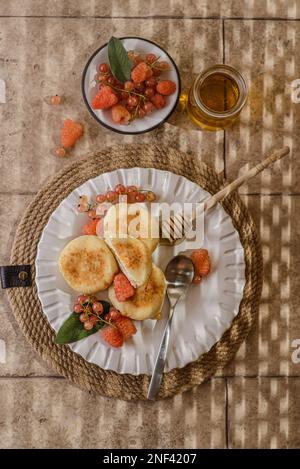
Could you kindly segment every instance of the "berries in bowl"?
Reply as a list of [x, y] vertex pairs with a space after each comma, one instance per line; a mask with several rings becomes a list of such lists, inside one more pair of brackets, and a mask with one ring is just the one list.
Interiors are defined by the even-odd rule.
[[82, 87], [83, 97], [88, 109], [95, 119], [104, 126], [116, 132], [127, 134], [134, 134], [143, 133], [154, 129], [164, 122], [172, 113], [177, 105], [180, 93], [180, 79], [178, 70], [173, 60], [166, 51], [156, 44], [146, 39], [131, 37], [117, 39], [112, 37], [109, 42], [97, 50], [91, 57], [85, 67], [82, 79]]

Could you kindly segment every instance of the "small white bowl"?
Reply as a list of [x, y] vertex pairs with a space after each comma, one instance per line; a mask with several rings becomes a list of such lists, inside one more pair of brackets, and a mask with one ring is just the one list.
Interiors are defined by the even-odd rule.
[[172, 68], [169, 72], [163, 72], [161, 79], [167, 80], [171, 80], [176, 83], [176, 92], [172, 95], [167, 97], [167, 105], [163, 108], [159, 110], [154, 110], [151, 114], [147, 115], [143, 118], [137, 118], [127, 125], [122, 125], [114, 123], [111, 116], [111, 110], [96, 110], [91, 107], [91, 102], [98, 90], [98, 84], [95, 79], [98, 65], [104, 62], [108, 63], [107, 44], [103, 45], [97, 50], [93, 54], [89, 59], [84, 69], [82, 77], [82, 91], [84, 101], [89, 111], [96, 120], [102, 125], [116, 132], [126, 134], [135, 134], [144, 133], [153, 130], [167, 120], [175, 109], [179, 99], [181, 86], [179, 72], [175, 62], [167, 52], [155, 43], [146, 39], [135, 37], [125, 37], [121, 39], [124, 46], [128, 51], [133, 50], [142, 54], [154, 53], [161, 60], [169, 62]]

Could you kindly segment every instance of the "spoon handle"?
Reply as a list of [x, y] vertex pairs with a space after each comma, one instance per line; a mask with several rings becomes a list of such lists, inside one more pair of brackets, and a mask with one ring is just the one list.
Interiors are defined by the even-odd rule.
[[153, 400], [158, 393], [161, 385], [163, 373], [165, 366], [166, 359], [169, 343], [170, 334], [173, 315], [174, 307], [176, 306], [172, 306], [170, 310], [170, 315], [166, 325], [164, 331], [161, 341], [152, 376], [150, 382], [148, 390], [147, 399]]

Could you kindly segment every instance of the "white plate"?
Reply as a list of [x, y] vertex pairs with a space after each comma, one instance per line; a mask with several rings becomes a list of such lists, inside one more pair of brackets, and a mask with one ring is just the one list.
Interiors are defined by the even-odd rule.
[[[238, 313], [245, 283], [245, 273], [244, 252], [237, 232], [233, 226], [231, 219], [219, 204], [215, 210], [205, 217], [205, 236], [204, 247], [208, 249], [212, 262], [212, 272], [201, 284], [191, 286], [185, 299], [178, 304], [174, 317], [166, 370], [184, 366], [209, 350], [222, 336]], [[77, 294], [70, 288], [59, 273], [58, 262], [60, 251], [72, 239], [80, 235], [82, 226], [87, 222], [86, 214], [77, 214], [76, 208], [79, 195], [85, 194], [92, 198], [105, 190], [111, 189], [118, 183], [129, 185], [137, 185], [145, 189], [152, 189], [158, 196], [160, 201], [171, 202], [200, 202], [210, 195], [201, 188], [187, 179], [167, 171], [139, 168], [117, 170], [103, 174], [86, 182], [69, 195], [52, 214], [42, 234], [38, 247], [36, 262], [36, 280], [39, 297], [45, 314], [56, 332], [71, 312]], [[166, 299], [162, 319], [158, 321], [148, 320], [135, 323], [139, 332], [120, 349], [109, 348], [102, 340], [99, 333], [70, 345], [71, 349], [90, 362], [119, 373], [151, 374], [169, 305]], [[174, 248], [159, 246], [153, 256], [155, 263], [164, 269], [170, 259], [179, 252], [190, 248], [188, 241]], [[106, 292], [98, 296], [106, 300]]]
[[148, 40], [135, 37], [122, 38], [122, 42], [127, 51], [132, 50], [142, 54], [153, 53], [158, 56], [162, 60], [168, 62], [172, 68], [171, 70], [162, 74], [161, 79], [167, 80], [171, 80], [176, 83], [177, 91], [172, 95], [167, 97], [167, 104], [162, 110], [155, 110], [150, 114], [141, 119], [136, 119], [128, 125], [120, 125], [113, 122], [111, 116], [111, 110], [96, 110], [91, 107], [90, 103], [98, 91], [98, 84], [95, 79], [97, 73], [97, 67], [103, 62], [108, 63], [107, 49], [107, 45], [103, 46], [94, 53], [88, 61], [83, 73], [82, 82], [82, 90], [84, 101], [93, 117], [99, 122], [110, 129], [120, 133], [133, 134], [146, 132], [152, 130], [163, 122], [171, 115], [177, 104], [180, 92], [180, 82], [179, 73], [176, 64], [166, 51], [156, 44]]

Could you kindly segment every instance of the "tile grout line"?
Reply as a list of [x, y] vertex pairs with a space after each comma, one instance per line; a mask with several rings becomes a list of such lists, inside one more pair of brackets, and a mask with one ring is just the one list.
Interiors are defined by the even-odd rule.
[[[0, 380], [10, 379], [14, 380], [19, 379], [23, 380], [30, 379], [55, 379], [66, 380], [68, 379], [63, 376], [59, 375], [13, 375], [9, 376], [1, 375], [0, 378]], [[70, 381], [69, 381], [70, 383], [72, 382]]]
[[276, 375], [251, 375], [239, 374], [237, 375], [233, 375], [215, 376], [212, 378], [217, 379], [233, 379], [237, 378], [238, 379], [242, 378], [247, 379], [290, 379], [288, 378], [295, 379], [300, 379], [300, 374], [298, 375], [293, 374], [289, 375], [288, 374]]
[[0, 15], [0, 18], [18, 18], [41, 19], [47, 19], [45, 18], [54, 19], [155, 19], [168, 20], [172, 19], [193, 20], [218, 20], [241, 21], [292, 21], [299, 22], [300, 18], [270, 17], [248, 17], [238, 16], [234, 17], [228, 16], [201, 16], [191, 15], [187, 16], [179, 15], [160, 15], [138, 16], [126, 16], [118, 15], [114, 16], [104, 15], [84, 15], [86, 16], [66, 15]]
[[228, 379], [229, 378], [225, 377], [225, 439], [226, 449], [229, 449], [229, 409], [228, 390]]
[[18, 192], [20, 191], [0, 191], [0, 196], [24, 196], [33, 195], [37, 195], [38, 191], [34, 192], [28, 191]]

